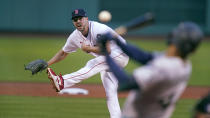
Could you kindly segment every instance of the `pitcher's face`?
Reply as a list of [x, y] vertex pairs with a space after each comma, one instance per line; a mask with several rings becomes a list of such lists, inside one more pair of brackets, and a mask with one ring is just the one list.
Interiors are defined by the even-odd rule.
[[83, 33], [84, 31], [85, 33], [87, 29], [88, 31], [88, 25], [89, 27], [88, 21], [88, 17], [76, 17], [72, 19], [74, 25], [76, 29]]

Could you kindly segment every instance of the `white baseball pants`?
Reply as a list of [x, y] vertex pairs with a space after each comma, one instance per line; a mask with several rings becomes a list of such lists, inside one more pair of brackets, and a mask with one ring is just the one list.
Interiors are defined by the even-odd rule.
[[[86, 65], [84, 67], [77, 71], [63, 76], [64, 80], [64, 88], [73, 86], [73, 85], [82, 81], [99, 73], [100, 72], [102, 82], [106, 93], [107, 101], [107, 105], [110, 113], [110, 117], [113, 118], [120, 118], [121, 114], [120, 106], [118, 100], [118, 96], [117, 91], [118, 83], [114, 76], [109, 70], [109, 68], [106, 63], [105, 58], [104, 56], [99, 56], [95, 58], [88, 61]], [[120, 51], [115, 51], [111, 53], [111, 56], [119, 66], [124, 67], [127, 65], [129, 59], [125, 54]]]

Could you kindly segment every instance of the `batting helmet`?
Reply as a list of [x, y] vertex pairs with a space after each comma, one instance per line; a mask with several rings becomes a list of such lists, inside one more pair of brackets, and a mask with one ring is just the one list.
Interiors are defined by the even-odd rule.
[[200, 113], [210, 114], [210, 92], [208, 95], [204, 97], [200, 100], [198, 101], [195, 107], [195, 111], [202, 112]]
[[169, 34], [168, 39], [168, 44], [174, 44], [177, 48], [179, 53], [182, 58], [186, 58], [188, 54], [196, 50], [196, 49], [200, 43], [203, 37], [203, 34], [199, 26], [192, 22], [182, 22]]

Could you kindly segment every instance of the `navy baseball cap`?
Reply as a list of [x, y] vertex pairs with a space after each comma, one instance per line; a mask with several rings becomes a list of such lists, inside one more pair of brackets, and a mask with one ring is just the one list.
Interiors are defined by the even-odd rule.
[[72, 13], [72, 19], [76, 17], [80, 17], [79, 16], [83, 17], [87, 17], [86, 13], [84, 9], [75, 9]]

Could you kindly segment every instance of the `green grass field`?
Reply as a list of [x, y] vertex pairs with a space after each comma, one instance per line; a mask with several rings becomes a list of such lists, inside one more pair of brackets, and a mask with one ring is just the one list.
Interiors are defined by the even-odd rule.
[[[105, 118], [109, 117], [109, 114], [106, 105], [105, 99], [87, 98], [68, 98], [46, 97], [34, 97], [12, 96], [0, 96], [0, 118], [68, 118]], [[49, 81], [45, 72], [32, 76], [30, 72], [24, 70], [24, 65], [35, 59], [43, 59], [48, 60], [60, 49], [61, 49], [65, 42], [65, 38], [63, 37], [58, 38], [44, 37], [6, 37], [0, 36], [0, 71], [1, 75], [0, 78], [0, 82], [49, 82]], [[196, 54], [191, 57], [193, 65], [193, 72], [190, 80], [189, 85], [202, 86], [209, 86], [210, 84], [209, 74], [210, 66], [209, 59], [210, 61], [210, 41], [206, 40], [202, 44]], [[77, 51], [79, 52], [70, 54], [65, 60], [52, 66], [53, 69], [57, 72], [62, 72], [62, 74], [73, 72], [79, 69], [84, 66], [89, 59], [93, 57], [85, 53], [80, 50]], [[195, 100], [183, 99], [178, 102], [176, 110], [172, 118], [189, 118]], [[140, 40], [129, 40], [129, 42], [150, 51], [155, 50], [161, 51], [161, 50], [165, 49], [165, 45], [164, 41], [160, 40], [149, 40], [144, 39]], [[99, 75], [93, 77], [82, 82], [83, 83], [96, 83], [101, 84], [101, 81]], [[130, 61], [126, 69], [128, 72], [132, 72], [135, 68], [139, 66], [137, 63]], [[124, 102], [124, 99], [120, 99], [121, 106]]]
[[[45, 72], [39, 74], [32, 77], [30, 72], [24, 70], [24, 65], [34, 60], [39, 59], [49, 60], [59, 50], [60, 50], [65, 43], [65, 38], [36, 37], [37, 38], [23, 37], [0, 37], [0, 56], [1, 54], [0, 63], [1, 67], [0, 70], [1, 74], [0, 81], [33, 82], [48, 82], [47, 76]], [[191, 58], [193, 65], [193, 71], [192, 76], [189, 83], [191, 85], [203, 85], [207, 86], [210, 85], [210, 82], [208, 73], [210, 69], [209, 63], [210, 57], [210, 41], [208, 40], [203, 42], [199, 49]], [[92, 56], [85, 53], [78, 49], [78, 52], [70, 54], [65, 60], [54, 65], [52, 67], [56, 72], [60, 72], [63, 74], [74, 72], [84, 66], [89, 59], [93, 58]], [[165, 42], [161, 40], [148, 40], [145, 39], [141, 40], [129, 40], [129, 42], [136, 45], [136, 46], [140, 46], [146, 50], [152, 51], [156, 50], [161, 51], [165, 49]], [[85, 80], [84, 83], [102, 83], [98, 75], [97, 75], [89, 79]], [[139, 64], [132, 61], [131, 60], [126, 68], [127, 71], [132, 72]]]
[[[108, 118], [109, 116], [108, 110], [107, 110], [105, 98], [97, 98], [99, 99], [93, 98], [67, 98], [45, 97], [34, 97], [12, 96], [0, 96], [0, 118]], [[177, 106], [172, 118], [190, 118], [194, 104], [195, 104], [195, 100], [187, 99], [181, 99], [177, 104]], [[125, 99], [120, 99], [120, 103], [122, 107], [125, 100]]]

